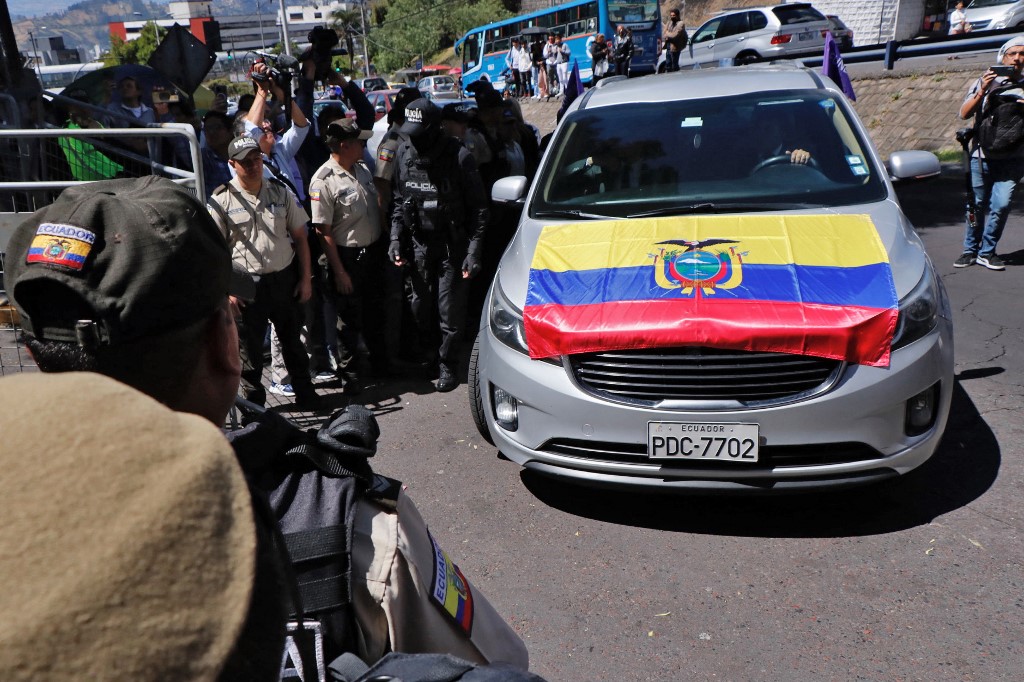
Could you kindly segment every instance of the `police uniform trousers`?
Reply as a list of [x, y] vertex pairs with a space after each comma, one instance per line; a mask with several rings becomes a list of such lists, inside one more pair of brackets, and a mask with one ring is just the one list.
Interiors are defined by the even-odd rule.
[[386, 349], [385, 322], [386, 292], [389, 287], [386, 275], [387, 268], [393, 268], [387, 257], [387, 240], [379, 238], [367, 247], [337, 246], [338, 254], [344, 269], [352, 281], [353, 291], [350, 295], [339, 295], [333, 280], [333, 273], [329, 273], [330, 281], [330, 291], [335, 292], [340, 359], [339, 364], [345, 371], [354, 371], [361, 333], [369, 352], [371, 365], [375, 371], [382, 372], [388, 368], [388, 356]]
[[300, 340], [301, 306], [295, 298], [294, 292], [297, 284], [297, 265], [294, 261], [288, 267], [278, 272], [260, 276], [256, 286], [255, 299], [241, 307], [241, 316], [238, 321], [241, 351], [242, 368], [241, 379], [245, 399], [260, 405], [266, 404], [266, 393], [261, 381], [264, 364], [263, 350], [269, 322], [273, 323], [280, 338], [282, 355], [297, 395], [313, 393], [309, 370], [309, 360]]
[[[461, 269], [466, 253], [465, 249], [454, 248], [446, 241], [426, 232], [413, 237], [414, 267], [410, 274], [412, 285], [411, 307], [419, 329], [421, 345], [425, 346], [440, 334], [438, 357], [440, 362], [453, 369], [458, 365], [458, 345], [465, 322], [467, 303], [468, 280], [463, 280]], [[420, 241], [421, 235], [428, 235], [426, 240]]]

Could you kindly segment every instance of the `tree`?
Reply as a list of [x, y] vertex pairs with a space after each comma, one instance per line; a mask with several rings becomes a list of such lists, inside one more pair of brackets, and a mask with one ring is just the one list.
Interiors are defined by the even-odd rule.
[[355, 55], [354, 34], [362, 34], [362, 14], [360, 10], [352, 10], [340, 9], [334, 11], [331, 16], [334, 29], [339, 32], [344, 36], [345, 45], [349, 56], [349, 70], [354, 72], [354, 59]]
[[[389, 0], [383, 19], [371, 32], [371, 43], [375, 49], [374, 59], [381, 71], [393, 71], [408, 65], [420, 57], [427, 58], [444, 48], [449, 47], [470, 28], [511, 16], [500, 0], [483, 0], [467, 3], [454, 3], [435, 0]], [[378, 18], [382, 8], [378, 7]]]
[[156, 49], [163, 37], [159, 27], [155, 22], [147, 22], [140, 31], [139, 37], [131, 41], [126, 41], [115, 35], [110, 35], [111, 49], [101, 57], [103, 62], [106, 66], [114, 66], [122, 64], [146, 64], [152, 54]]

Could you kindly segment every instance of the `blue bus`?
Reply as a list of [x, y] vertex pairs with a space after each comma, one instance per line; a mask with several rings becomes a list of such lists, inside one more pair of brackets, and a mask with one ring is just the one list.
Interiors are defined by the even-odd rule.
[[658, 0], [576, 0], [471, 29], [457, 41], [455, 48], [462, 60], [462, 88], [481, 78], [489, 80], [500, 90], [504, 87], [505, 60], [513, 37], [522, 36], [544, 38], [544, 33], [558, 33], [570, 48], [569, 68], [575, 59], [579, 65], [581, 78], [585, 84], [593, 80], [589, 48], [598, 33], [603, 33], [610, 44], [620, 23], [631, 30], [635, 48], [630, 70], [632, 75], [653, 73], [658, 59], [658, 40], [662, 32]]

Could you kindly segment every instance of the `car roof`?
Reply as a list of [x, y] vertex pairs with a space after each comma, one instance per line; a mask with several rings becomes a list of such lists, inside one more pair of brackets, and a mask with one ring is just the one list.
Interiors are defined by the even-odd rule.
[[779, 8], [808, 7], [812, 7], [811, 3], [799, 2], [793, 3], [781, 3], [773, 5], [764, 6], [742, 7], [731, 7], [722, 9], [711, 18], [717, 18], [724, 15], [749, 11], [760, 11], [767, 12]]
[[[701, 99], [750, 93], [792, 90], [824, 89], [839, 92], [838, 88], [828, 79], [821, 76], [817, 71], [788, 63], [757, 64], [748, 66], [680, 71], [646, 78], [629, 79], [617, 77], [603, 81], [599, 86], [590, 90], [581, 98], [580, 108], [590, 108], [632, 103], [653, 103]], [[658, 87], [652, 87], [649, 78], [658, 78]]]

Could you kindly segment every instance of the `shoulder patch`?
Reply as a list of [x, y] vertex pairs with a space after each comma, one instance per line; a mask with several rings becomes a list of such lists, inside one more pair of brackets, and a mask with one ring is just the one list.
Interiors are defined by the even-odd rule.
[[328, 177], [333, 174], [333, 170], [329, 166], [323, 165], [317, 172], [314, 176], [314, 179], [318, 180], [322, 180]]
[[430, 589], [431, 596], [437, 606], [460, 628], [468, 635], [471, 635], [474, 611], [473, 597], [470, 586], [459, 568], [441, 548], [428, 530], [427, 534], [431, 542], [434, 555], [433, 583]]
[[386, 163], [394, 161], [395, 156], [395, 150], [389, 147], [385, 147], [382, 145], [379, 151], [378, 156], [378, 160]]
[[26, 263], [35, 263], [60, 266], [78, 271], [82, 269], [96, 239], [95, 232], [72, 225], [45, 222], [39, 225], [26, 257]]
[[311, 188], [309, 192], [309, 199], [312, 201], [320, 202], [320, 190]]
[[221, 194], [228, 191], [228, 183], [223, 183], [213, 190], [212, 194], [217, 195]]

